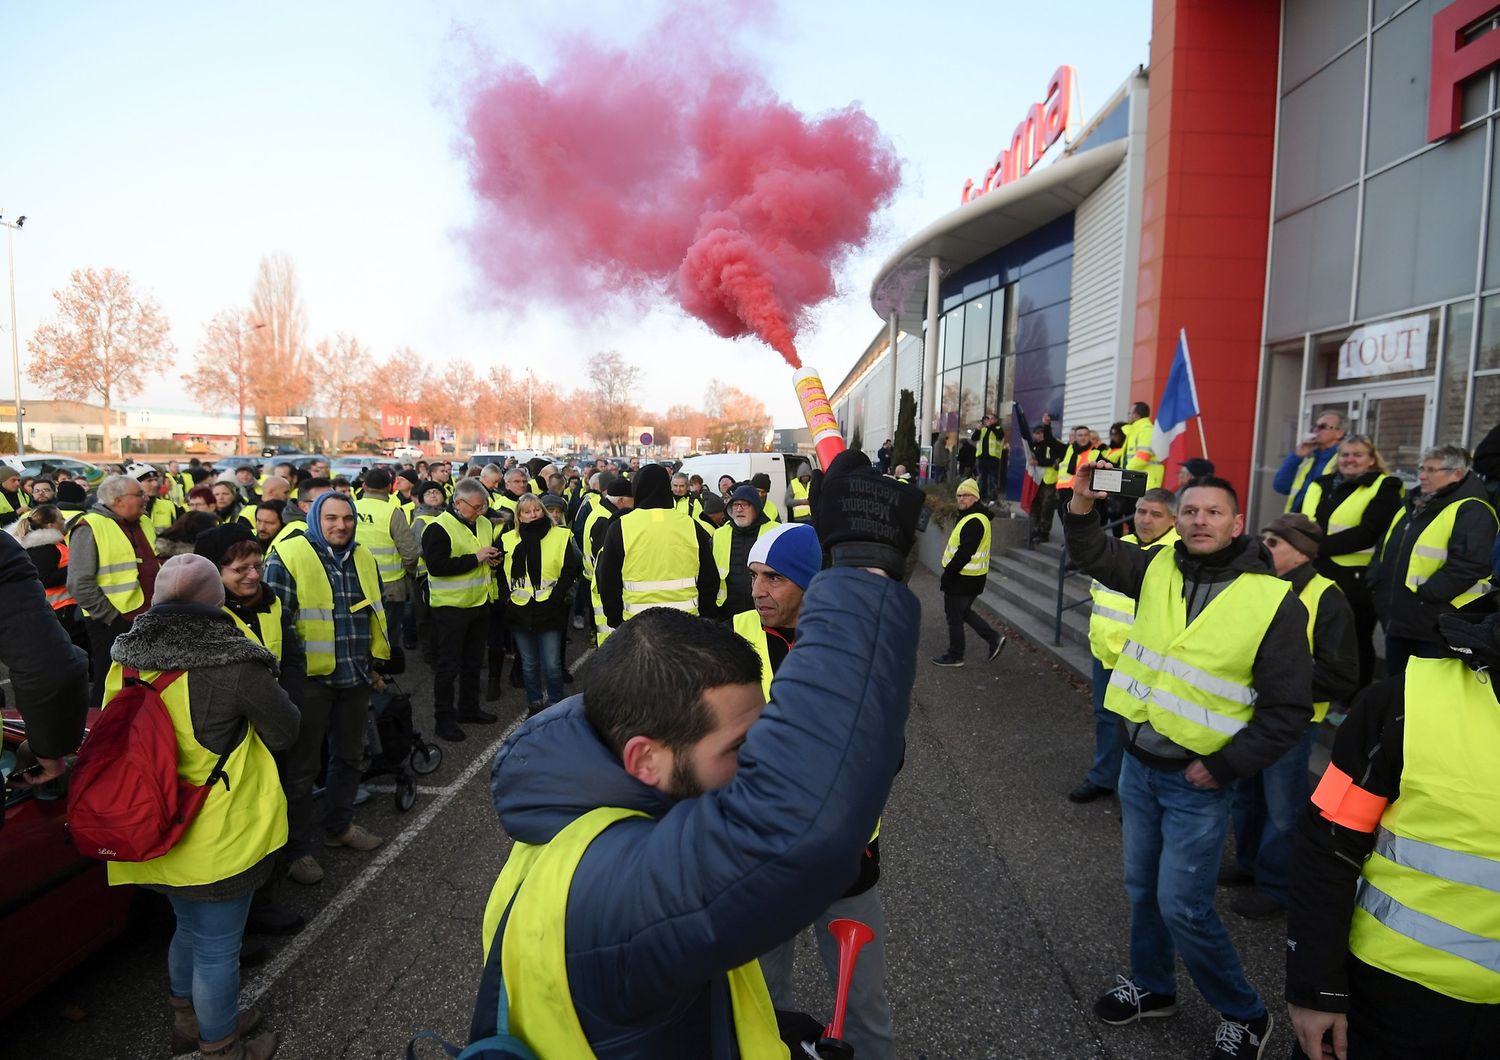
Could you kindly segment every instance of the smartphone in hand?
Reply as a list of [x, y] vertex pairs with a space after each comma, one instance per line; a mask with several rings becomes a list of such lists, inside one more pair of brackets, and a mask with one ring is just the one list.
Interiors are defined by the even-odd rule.
[[1147, 487], [1147, 475], [1144, 471], [1125, 470], [1103, 467], [1094, 467], [1090, 480], [1090, 488], [1096, 491], [1105, 492], [1129, 498], [1139, 498], [1145, 494]]

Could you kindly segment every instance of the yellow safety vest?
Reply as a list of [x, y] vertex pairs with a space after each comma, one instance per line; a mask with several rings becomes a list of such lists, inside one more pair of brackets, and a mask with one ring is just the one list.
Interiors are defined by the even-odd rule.
[[763, 500], [763, 511], [766, 516], [771, 522], [776, 523], [782, 522], [780, 511], [778, 506], [768, 495]]
[[282, 660], [283, 644], [283, 631], [282, 622], [283, 608], [280, 598], [268, 590], [263, 590], [270, 597], [270, 607], [268, 611], [262, 611], [255, 614], [256, 623], [254, 627], [250, 626], [226, 606], [222, 609], [245, 635], [265, 647], [276, 659], [278, 663]]
[[1103, 458], [1112, 465], [1117, 468], [1122, 468], [1124, 465], [1123, 457], [1124, 451], [1123, 447], [1107, 448], [1102, 451]]
[[[1095, 579], [1091, 584], [1090, 593], [1093, 603], [1089, 621], [1089, 642], [1093, 656], [1098, 659], [1105, 670], [1112, 670], [1128, 637], [1135, 617], [1136, 603], [1134, 598], [1114, 591]], [[1169, 549], [1179, 539], [1174, 526], [1156, 540], [1142, 547], [1163, 547]], [[1124, 542], [1139, 544], [1138, 535], [1130, 534], [1120, 538]]]
[[674, 498], [674, 509], [679, 512], [683, 512], [691, 517], [696, 517], [696, 511], [694, 510], [697, 505], [697, 499], [690, 494], [678, 498]]
[[517, 501], [504, 491], [490, 493], [491, 507], [496, 510], [502, 510], [510, 513], [514, 520], [516, 513]]
[[[509, 1031], [544, 1059], [591, 1060], [595, 1055], [579, 1021], [568, 986], [564, 926], [573, 877], [587, 848], [599, 834], [616, 822], [645, 814], [620, 808], [600, 807], [578, 817], [544, 846], [515, 842], [486, 905], [481, 938], [485, 961], [508, 905], [510, 910], [500, 942], [502, 969], [509, 1007]], [[757, 959], [726, 972], [739, 1054], [747, 1060], [789, 1060], [789, 1051], [778, 1035], [774, 1009]]]
[[942, 565], [945, 569], [955, 556], [959, 548], [962, 531], [967, 521], [978, 520], [982, 525], [982, 540], [973, 555], [961, 570], [961, 574], [968, 576], [986, 576], [989, 570], [989, 565], [992, 530], [990, 514], [983, 511], [971, 511], [961, 516], [951, 532], [942, 557]]
[[622, 564], [623, 600], [622, 620], [628, 620], [648, 608], [663, 606], [698, 615], [697, 579], [699, 571], [699, 561], [696, 523], [673, 509], [649, 508], [631, 510], [619, 517], [624, 555]]
[[[1320, 601], [1325, 592], [1334, 587], [1334, 582], [1321, 575], [1315, 573], [1299, 594], [1299, 599], [1308, 612], [1307, 636], [1310, 651], [1316, 656], [1316, 647], [1314, 641], [1314, 632]], [[1318, 724], [1324, 720], [1330, 706], [1330, 701], [1314, 702], [1313, 724]]]
[[590, 580], [590, 593], [594, 616], [596, 645], [602, 644], [613, 631], [613, 627], [609, 626], [602, 604], [595, 575], [596, 554], [592, 548], [592, 533], [596, 522], [612, 518], [615, 513], [603, 507], [602, 503], [591, 503], [589, 512], [585, 519], [583, 532], [582, 563], [584, 575]]
[[[719, 527], [711, 529], [713, 552], [719, 576], [719, 588], [716, 601], [717, 606], [723, 606], [727, 598], [727, 580], [732, 551], [732, 537], [734, 525], [731, 519]], [[757, 539], [775, 528], [775, 524], [768, 522], [762, 522], [757, 533]]]
[[809, 498], [810, 488], [799, 478], [794, 478], [790, 487], [792, 496], [791, 513], [792, 520], [802, 520], [811, 517], [811, 511]]
[[1149, 417], [1144, 417], [1125, 426], [1127, 462], [1125, 469], [1146, 471], [1147, 477], [1147, 489], [1159, 488], [1164, 480], [1165, 470], [1159, 456], [1151, 449], [1155, 427]]
[[[493, 569], [480, 562], [476, 567], [457, 575], [440, 576], [429, 570], [429, 603], [431, 607], [449, 607], [472, 608], [482, 606], [498, 597], [498, 586]], [[494, 545], [494, 526], [483, 517], [476, 520], [474, 528], [470, 529], [450, 511], [446, 510], [428, 523], [442, 526], [450, 540], [450, 558], [476, 555], [480, 549]]]
[[[567, 530], [554, 524], [540, 541], [541, 555], [541, 585], [533, 585], [529, 578], [523, 573], [517, 577], [513, 571], [509, 584], [509, 596], [511, 603], [522, 607], [532, 602], [548, 600], [560, 579], [571, 537]], [[516, 530], [511, 530], [502, 535], [502, 545], [507, 556], [512, 555], [520, 546], [520, 533]]]
[[[320, 676], [332, 673], [336, 665], [333, 587], [321, 559], [305, 534], [287, 538], [278, 548], [278, 554], [295, 583], [298, 607], [294, 625], [306, 651], [306, 675]], [[354, 613], [370, 609], [371, 655], [378, 660], [390, 659], [386, 628], [386, 616], [381, 602], [380, 581], [375, 561], [367, 550], [355, 542], [352, 549], [358, 581], [364, 598], [352, 607]]]
[[[114, 519], [96, 512], [87, 512], [80, 518], [91, 528], [98, 554], [98, 566], [96, 572], [96, 585], [108, 598], [108, 602], [123, 616], [147, 604], [138, 574], [140, 561], [129, 539]], [[149, 519], [142, 518], [138, 523], [149, 543], [154, 549], [156, 535], [155, 528]], [[88, 610], [79, 606], [85, 616], [89, 615]]]
[[[1447, 505], [1428, 526], [1421, 531], [1410, 552], [1407, 569], [1403, 580], [1407, 589], [1414, 592], [1446, 564], [1449, 544], [1459, 508], [1470, 501], [1482, 504], [1494, 520], [1495, 512], [1487, 502], [1475, 497], [1464, 497]], [[1483, 578], [1448, 601], [1455, 608], [1460, 608], [1489, 592], [1493, 586], [1488, 578]], [[1404, 506], [1393, 519], [1382, 545], [1382, 555], [1396, 529], [1407, 516], [1407, 510]]]
[[1216, 595], [1190, 624], [1187, 620], [1182, 577], [1173, 549], [1163, 549], [1154, 556], [1146, 570], [1131, 632], [1116, 662], [1105, 697], [1105, 707], [1133, 722], [1147, 721], [1164, 737], [1200, 756], [1222, 749], [1247, 723], [1254, 713], [1253, 663], [1263, 637], [1290, 585], [1272, 574], [1242, 573]]
[[[248, 870], [272, 852], [284, 846], [288, 838], [287, 806], [275, 761], [248, 719], [245, 737], [230, 754], [223, 768], [227, 782], [215, 782], [199, 813], [176, 844], [162, 856], [143, 862], [108, 862], [108, 884], [152, 884], [181, 887], [214, 883]], [[220, 757], [202, 746], [193, 735], [188, 672], [168, 686], [161, 696], [174, 728], [178, 746], [178, 776], [197, 785], [204, 783]], [[117, 692], [123, 683], [121, 664], [113, 662], [108, 681]], [[161, 671], [141, 671], [140, 680], [156, 680]], [[112, 695], [104, 703], [107, 712]]]
[[733, 628], [736, 633], [746, 640], [756, 652], [761, 662], [761, 682], [764, 695], [769, 702], [773, 673], [767, 638], [758, 611], [752, 609], [736, 614], [733, 619]]
[[271, 552], [279, 552], [279, 546], [288, 539], [305, 535], [307, 528], [306, 521], [298, 521], [284, 522], [282, 529], [276, 534], [267, 550], [268, 557]]
[[1059, 464], [1057, 484], [1059, 489], [1072, 489], [1075, 473], [1067, 470], [1068, 464], [1076, 452], [1080, 463], [1087, 460], [1097, 461], [1102, 455], [1102, 450], [1092, 449], [1080, 451], [1076, 450], [1074, 444], [1069, 443]]
[[[1373, 482], [1352, 491], [1329, 515], [1325, 532], [1330, 535], [1352, 529], [1360, 525], [1369, 505], [1384, 482], [1390, 476], [1382, 474]], [[1373, 544], [1369, 548], [1356, 552], [1329, 556], [1335, 564], [1351, 567], [1367, 567], [1374, 558], [1375, 548]], [[1322, 496], [1321, 480], [1315, 480], [1307, 486], [1300, 512], [1316, 522], [1316, 512]]]
[[434, 516], [412, 514], [409, 521], [419, 546], [417, 565], [418, 576], [426, 578], [428, 574], [425, 558], [421, 551], [420, 546], [424, 527]]
[[1006, 444], [1004, 432], [998, 427], [980, 426], [979, 431], [979, 439], [976, 445], [976, 458], [999, 458], [1005, 449]]
[[1460, 659], [1411, 659], [1404, 674], [1405, 710], [1400, 796], [1386, 806], [1376, 831], [1376, 847], [1364, 864], [1349, 936], [1350, 953], [1364, 962], [1448, 996], [1474, 1004], [1500, 1004], [1500, 832], [1494, 827], [1500, 816], [1500, 715], [1491, 685], [1493, 677], [1472, 672]]
[[395, 506], [387, 499], [362, 496], [355, 503], [358, 521], [357, 540], [368, 549], [375, 558], [381, 581], [386, 584], [393, 584], [406, 578], [404, 567], [390, 529], [390, 522]]
[[156, 497], [151, 500], [147, 511], [148, 519], [154, 529], [158, 533], [169, 528], [177, 518], [179, 513], [176, 505], [166, 498]]
[[[1283, 512], [1290, 513], [1294, 511], [1294, 502], [1298, 492], [1306, 481], [1316, 461], [1316, 450], [1312, 453], [1300, 461], [1286, 504]], [[1298, 510], [1312, 518], [1316, 518], [1308, 509], [1306, 503], [1308, 495], [1304, 494], [1303, 504]]]

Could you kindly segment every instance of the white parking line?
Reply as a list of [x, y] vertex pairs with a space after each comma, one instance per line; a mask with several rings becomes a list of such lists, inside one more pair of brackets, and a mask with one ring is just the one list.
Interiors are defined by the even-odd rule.
[[413, 823], [384, 845], [371, 863], [348, 885], [283, 949], [278, 953], [252, 981], [242, 987], [239, 1004], [242, 1011], [256, 1003], [277, 981], [343, 914], [349, 907], [405, 848], [425, 830], [476, 774], [489, 767], [502, 743], [524, 718], [517, 718], [501, 735], [467, 766], [452, 783], [436, 791], [438, 795]]
[[[414, 791], [421, 795], [440, 795], [446, 793], [453, 785], [431, 786], [418, 785], [414, 786]], [[394, 794], [396, 790], [395, 784], [362, 784], [361, 787], [366, 791], [373, 794]]]

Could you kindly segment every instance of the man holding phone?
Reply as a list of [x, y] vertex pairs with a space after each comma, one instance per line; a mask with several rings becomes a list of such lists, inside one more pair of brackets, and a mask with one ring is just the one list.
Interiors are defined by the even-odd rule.
[[1081, 568], [1108, 588], [1136, 601], [1135, 615], [1106, 692], [1105, 708], [1120, 715], [1125, 752], [1117, 789], [1122, 811], [1125, 883], [1131, 906], [1131, 971], [1095, 1003], [1095, 1015], [1118, 1026], [1176, 1012], [1175, 956], [1179, 951], [1195, 984], [1222, 1017], [1210, 1056], [1218, 1060], [1263, 1058], [1274, 1019], [1248, 978], [1214, 905], [1217, 870], [1229, 823], [1233, 781], [1253, 775], [1285, 754], [1300, 738], [1312, 717], [1312, 665], [1307, 639], [1307, 613], [1257, 538], [1245, 536], [1238, 498], [1230, 482], [1216, 478], [1199, 479], [1180, 496], [1176, 525], [1180, 542], [1152, 550], [1105, 535], [1092, 508], [1109, 494], [1096, 488], [1093, 462], [1083, 463], [1063, 522], [1068, 550]]

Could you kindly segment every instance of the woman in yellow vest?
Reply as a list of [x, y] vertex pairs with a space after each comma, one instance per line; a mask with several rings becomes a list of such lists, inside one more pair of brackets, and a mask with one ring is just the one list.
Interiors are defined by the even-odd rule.
[[521, 661], [528, 703], [528, 716], [565, 697], [562, 662], [562, 638], [568, 615], [568, 595], [581, 569], [581, 558], [568, 530], [550, 520], [538, 496], [527, 493], [516, 502], [517, 526], [502, 536], [506, 591], [505, 621], [514, 638]]
[[1362, 434], [1345, 437], [1333, 462], [1333, 470], [1307, 484], [1300, 512], [1315, 521], [1325, 534], [1316, 563], [1318, 573], [1334, 582], [1343, 592], [1353, 613], [1359, 660], [1359, 687], [1363, 688], [1373, 680], [1376, 610], [1365, 578], [1380, 541], [1402, 503], [1404, 488], [1399, 478], [1390, 474], [1372, 440]]
[[11, 531], [25, 550], [35, 569], [53, 613], [75, 644], [87, 650], [88, 642], [76, 602], [67, 585], [69, 555], [65, 535], [66, 521], [60, 509], [50, 503], [31, 509], [23, 514]]
[[1300, 820], [1287, 925], [1286, 992], [1293, 1027], [1304, 1052], [1323, 1057], [1328, 1038], [1349, 1057], [1432, 1059], [1495, 1057], [1500, 999], [1500, 773], [1500, 717], [1493, 674], [1500, 670], [1500, 616], [1449, 613], [1437, 619], [1449, 658], [1411, 658], [1403, 675], [1376, 683], [1357, 698], [1337, 734], [1331, 761]]
[[276, 659], [280, 668], [280, 684], [296, 702], [305, 671], [305, 657], [301, 639], [296, 634], [294, 618], [282, 605], [280, 598], [263, 584], [264, 553], [262, 544], [236, 522], [205, 532], [196, 542], [195, 553], [209, 559], [219, 569], [225, 592], [224, 611], [243, 634], [267, 649]]
[[991, 513], [980, 504], [980, 491], [975, 479], [966, 479], [957, 486], [957, 503], [960, 515], [952, 530], [943, 555], [944, 569], [940, 579], [949, 634], [949, 644], [945, 653], [932, 659], [933, 664], [946, 667], [962, 667], [965, 648], [964, 624], [970, 625], [987, 645], [987, 659], [993, 662], [1005, 645], [1006, 639], [989, 623], [974, 612], [973, 605], [984, 590], [989, 568], [991, 537]]
[[198, 816], [171, 851], [144, 863], [111, 862], [107, 868], [111, 885], [136, 884], [167, 895], [179, 924], [168, 951], [173, 1053], [198, 1051], [215, 1060], [265, 1060], [276, 1051], [276, 1035], [268, 1033], [246, 1040], [261, 1022], [258, 1011], [239, 1011], [239, 951], [253, 892], [268, 879], [287, 836], [286, 802], [270, 751], [291, 747], [297, 735], [300, 713], [276, 682], [276, 661], [267, 650], [243, 635], [223, 612], [223, 582], [213, 563], [201, 556], [177, 556], [166, 562], [157, 575], [153, 605], [113, 645], [119, 681], [127, 679], [127, 667], [145, 681], [158, 682], [178, 740], [178, 772], [184, 779], [203, 784], [223, 755], [225, 782], [214, 786]]

